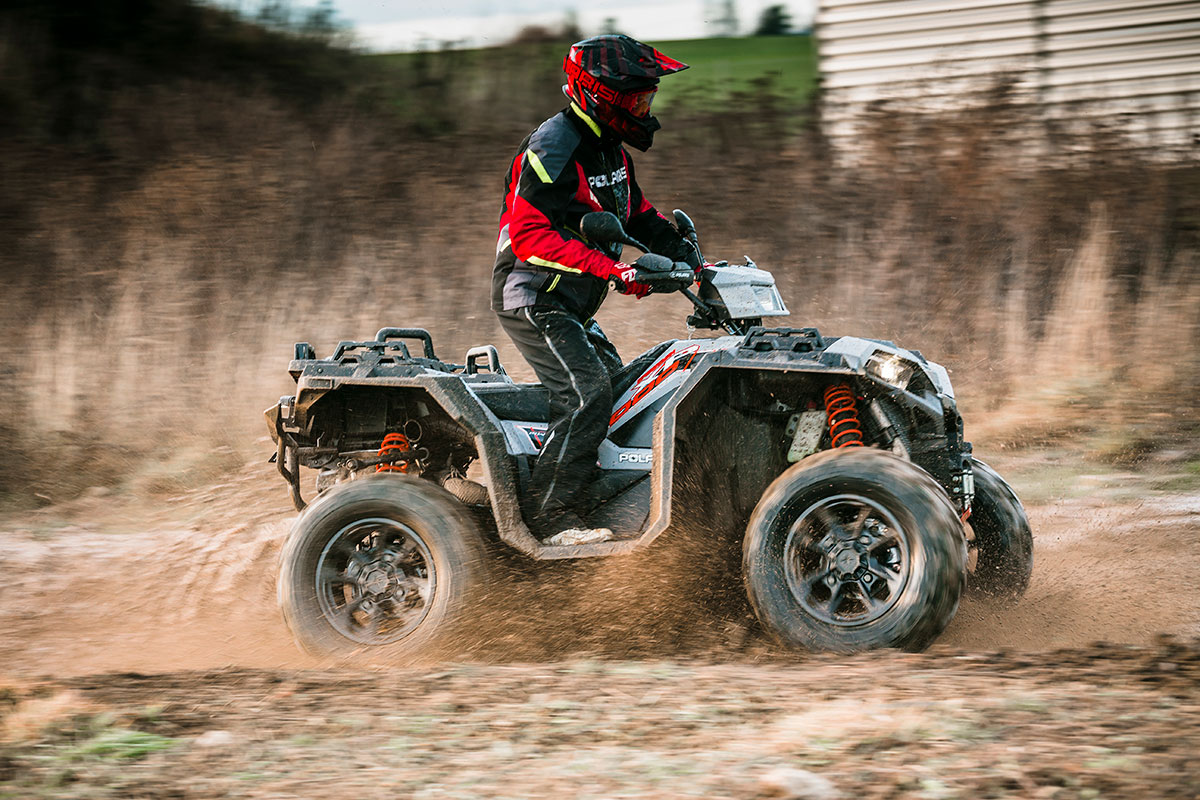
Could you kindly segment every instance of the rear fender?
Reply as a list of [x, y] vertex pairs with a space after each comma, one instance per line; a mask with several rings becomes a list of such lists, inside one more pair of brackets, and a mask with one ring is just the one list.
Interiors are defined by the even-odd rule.
[[518, 501], [517, 465], [507, 451], [499, 420], [467, 387], [458, 376], [427, 375], [410, 377], [372, 377], [360, 380], [350, 377], [330, 380], [315, 391], [306, 386], [303, 375], [298, 384], [296, 424], [300, 431], [310, 430], [323, 400], [331, 394], [343, 389], [359, 386], [383, 393], [403, 391], [413, 393], [439, 408], [471, 437], [488, 486], [492, 511], [500, 538], [506, 543], [526, 555], [534, 555], [542, 548], [524, 523]]

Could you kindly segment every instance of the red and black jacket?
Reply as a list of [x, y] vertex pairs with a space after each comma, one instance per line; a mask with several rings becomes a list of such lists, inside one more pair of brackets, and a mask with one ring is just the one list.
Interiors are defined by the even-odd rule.
[[587, 243], [578, 229], [582, 215], [591, 211], [611, 211], [621, 219], [630, 235], [660, 254], [680, 258], [688, 251], [678, 232], [643, 196], [635, 181], [632, 161], [617, 137], [599, 125], [572, 105], [545, 122], [525, 139], [506, 176], [506, 194], [501, 216], [493, 278], [492, 309], [506, 312], [535, 305], [561, 308], [585, 320], [594, 315], [604, 300], [616, 260], [596, 245]]

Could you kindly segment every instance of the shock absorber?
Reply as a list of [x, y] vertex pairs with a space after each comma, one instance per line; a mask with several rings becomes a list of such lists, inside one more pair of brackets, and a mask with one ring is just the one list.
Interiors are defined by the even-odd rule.
[[[407, 453], [410, 449], [410, 443], [408, 437], [400, 433], [388, 433], [384, 439], [378, 456], [383, 457]], [[408, 473], [409, 466], [407, 462], [398, 462], [394, 463], [381, 463], [376, 466], [376, 472], [397, 472]]]
[[823, 396], [825, 404], [832, 448], [863, 447], [863, 436], [854, 392], [846, 382], [828, 387]]

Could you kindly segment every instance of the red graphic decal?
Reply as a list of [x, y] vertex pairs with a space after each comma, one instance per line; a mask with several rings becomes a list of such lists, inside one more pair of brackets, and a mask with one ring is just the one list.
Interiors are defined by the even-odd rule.
[[640, 377], [634, 386], [639, 387], [632, 397], [618, 408], [610, 418], [610, 427], [614, 424], [639, 403], [668, 377], [675, 372], [689, 369], [699, 349], [699, 345], [692, 345], [681, 351], [672, 351], [666, 354]]

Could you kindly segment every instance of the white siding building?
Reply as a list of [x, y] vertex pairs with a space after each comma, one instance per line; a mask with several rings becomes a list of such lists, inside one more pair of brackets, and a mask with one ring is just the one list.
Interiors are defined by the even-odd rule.
[[823, 118], [827, 133], [838, 143], [849, 148], [867, 110], [884, 100], [897, 110], [928, 111], [985, 103], [998, 84], [1009, 85], [1009, 99], [1029, 110], [1034, 140], [1049, 148], [1097, 120], [1124, 130], [1134, 144], [1163, 157], [1195, 157], [1200, 154], [1200, 0], [820, 0], [816, 21], [823, 95]]

